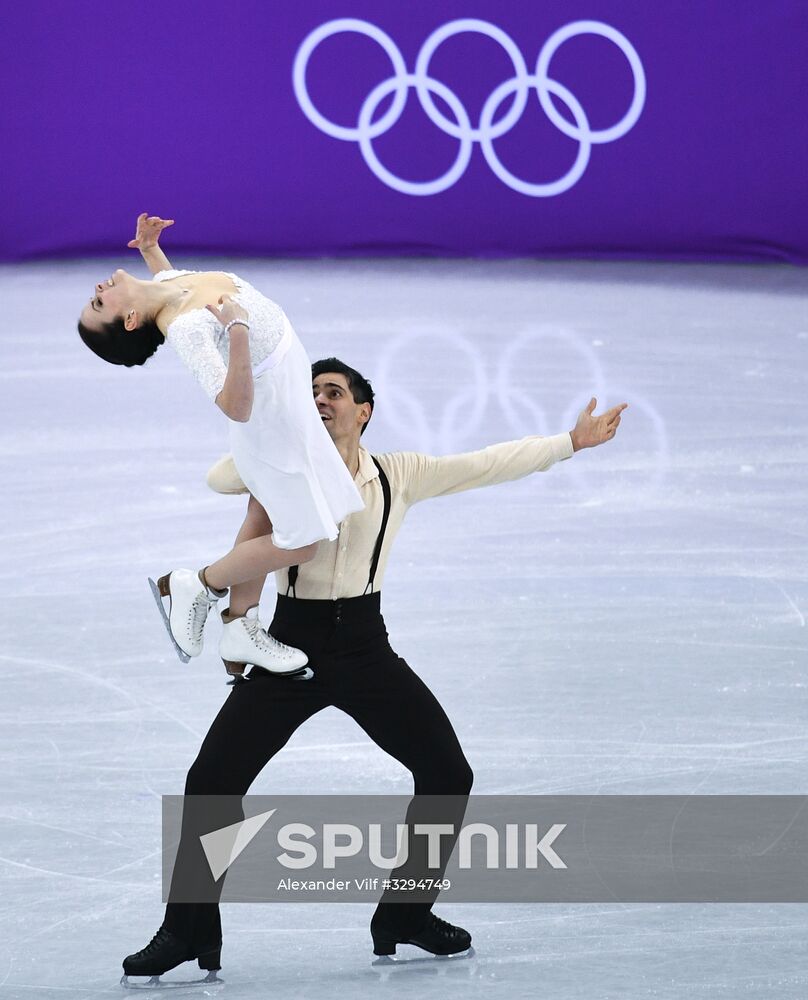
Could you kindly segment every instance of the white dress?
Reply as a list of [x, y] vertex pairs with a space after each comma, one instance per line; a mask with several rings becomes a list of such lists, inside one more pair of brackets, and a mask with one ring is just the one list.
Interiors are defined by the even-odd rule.
[[[262, 504], [272, 522], [274, 544], [286, 550], [337, 537], [339, 522], [365, 506], [344, 462], [323, 425], [312, 396], [310, 360], [282, 309], [238, 276], [228, 273], [239, 293], [233, 298], [249, 313], [249, 344], [254, 380], [254, 402], [249, 422], [230, 421], [230, 444], [236, 468], [251, 494]], [[180, 314], [168, 327], [167, 340], [213, 401], [224, 386], [229, 358], [229, 338], [212, 313], [201, 307]], [[165, 270], [153, 276], [157, 282], [196, 272], [184, 270]]]

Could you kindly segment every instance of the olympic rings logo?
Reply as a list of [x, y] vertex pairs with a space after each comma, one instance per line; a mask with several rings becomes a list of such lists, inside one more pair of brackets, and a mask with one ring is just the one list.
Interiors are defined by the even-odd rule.
[[[408, 72], [404, 59], [394, 41], [373, 23], [352, 18], [330, 20], [310, 33], [299, 47], [294, 60], [293, 83], [298, 103], [309, 120], [324, 133], [339, 140], [357, 142], [366, 164], [380, 181], [398, 192], [415, 196], [435, 195], [452, 187], [463, 175], [471, 159], [474, 143], [478, 142], [491, 171], [509, 188], [530, 197], [552, 197], [572, 188], [586, 171], [593, 145], [610, 143], [622, 137], [635, 125], [643, 109], [646, 95], [645, 73], [637, 51], [624, 35], [606, 23], [590, 20], [573, 21], [554, 32], [539, 51], [535, 73], [530, 74], [522, 53], [507, 33], [492, 23], [477, 19], [456, 19], [435, 30], [425, 41], [417, 57], [414, 73]], [[342, 126], [327, 119], [315, 108], [306, 87], [306, 71], [310, 57], [319, 44], [331, 36], [351, 31], [367, 36], [379, 44], [391, 60], [393, 75], [370, 91], [359, 111], [357, 127]], [[592, 129], [582, 105], [569, 89], [550, 76], [550, 62], [559, 48], [570, 39], [583, 34], [599, 35], [615, 44], [625, 56], [633, 75], [634, 93], [629, 108], [619, 121], [608, 128]], [[499, 43], [512, 61], [515, 76], [496, 87], [484, 104], [478, 125], [473, 126], [465, 108], [453, 90], [429, 75], [429, 64], [437, 48], [448, 39], [463, 32], [479, 33]], [[409, 88], [415, 88], [422, 109], [434, 125], [460, 143], [455, 163], [441, 176], [430, 181], [416, 182], [399, 178], [380, 162], [372, 143], [397, 123], [405, 107]], [[541, 109], [557, 130], [580, 143], [576, 159], [566, 175], [545, 184], [525, 181], [509, 171], [498, 158], [493, 142], [515, 126], [526, 108], [531, 89], [535, 89]], [[494, 120], [501, 103], [513, 94], [512, 108], [498, 121]], [[375, 122], [374, 113], [389, 94], [394, 95], [388, 110]], [[454, 122], [436, 107], [433, 94], [445, 101], [454, 117]], [[553, 96], [566, 106], [575, 124], [560, 114], [552, 101]]]

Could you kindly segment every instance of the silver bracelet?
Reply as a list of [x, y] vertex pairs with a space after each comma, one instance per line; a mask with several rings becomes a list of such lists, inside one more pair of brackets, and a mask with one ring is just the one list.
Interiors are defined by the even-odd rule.
[[249, 323], [244, 319], [237, 318], [232, 320], [227, 323], [224, 329], [224, 333], [229, 336], [230, 329], [235, 325], [241, 325], [245, 327], [249, 332], [250, 328]]

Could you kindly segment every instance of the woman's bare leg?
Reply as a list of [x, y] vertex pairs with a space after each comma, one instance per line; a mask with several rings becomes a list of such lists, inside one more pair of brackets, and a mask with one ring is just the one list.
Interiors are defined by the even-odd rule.
[[275, 547], [271, 533], [271, 524], [262, 506], [250, 496], [247, 515], [231, 552], [205, 569], [205, 578], [208, 585], [217, 590], [231, 589], [230, 614], [238, 614], [257, 604], [266, 576], [278, 569], [307, 562], [317, 553], [317, 543], [291, 550]]
[[[259, 623], [256, 617], [247, 617], [249, 609], [257, 606], [266, 575], [278, 569], [306, 562], [313, 558], [317, 550], [317, 542], [290, 551], [274, 546], [269, 519], [261, 505], [251, 497], [247, 513], [233, 549], [224, 557], [198, 573], [187, 569], [175, 570], [161, 577], [152, 585], [164, 618], [181, 659], [199, 656], [203, 648], [203, 630], [210, 609], [229, 587], [233, 591], [230, 612], [225, 618], [228, 641], [233, 640], [222, 655], [229, 672], [240, 672], [234, 668], [249, 662], [278, 673], [298, 674], [307, 657], [301, 651], [283, 645], [255, 628]], [[243, 635], [232, 628], [237, 622], [243, 627]], [[170, 599], [167, 611], [163, 601], [166, 596]]]
[[[245, 614], [247, 610], [258, 605], [266, 579], [266, 575], [238, 584], [231, 586], [229, 598], [229, 613], [236, 618]], [[263, 507], [251, 494], [245, 519], [237, 535], [234, 545], [238, 545], [242, 542], [272, 534], [272, 525]]]

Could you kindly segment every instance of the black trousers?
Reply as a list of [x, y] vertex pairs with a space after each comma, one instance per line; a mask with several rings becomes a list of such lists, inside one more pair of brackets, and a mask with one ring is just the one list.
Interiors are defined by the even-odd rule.
[[[426, 685], [391, 648], [380, 608], [380, 593], [362, 597], [332, 601], [299, 600], [280, 596], [270, 631], [278, 640], [305, 650], [315, 674], [311, 681], [283, 679], [253, 667], [249, 681], [235, 686], [217, 715], [187, 776], [185, 796], [246, 794], [254, 779], [303, 722], [325, 707], [336, 706], [354, 719], [377, 745], [403, 764], [413, 775], [415, 796], [407, 820], [418, 819], [418, 795], [468, 796], [474, 778], [448, 717]], [[200, 947], [217, 944], [222, 939], [218, 904], [168, 903], [165, 920], [168, 929], [190, 944]], [[383, 895], [372, 922], [403, 937], [418, 931], [425, 921], [432, 903], [391, 903]], [[199, 850], [198, 830], [212, 830], [211, 817], [194, 816], [193, 799], [186, 799], [177, 865], [199, 863], [192, 853]]]

